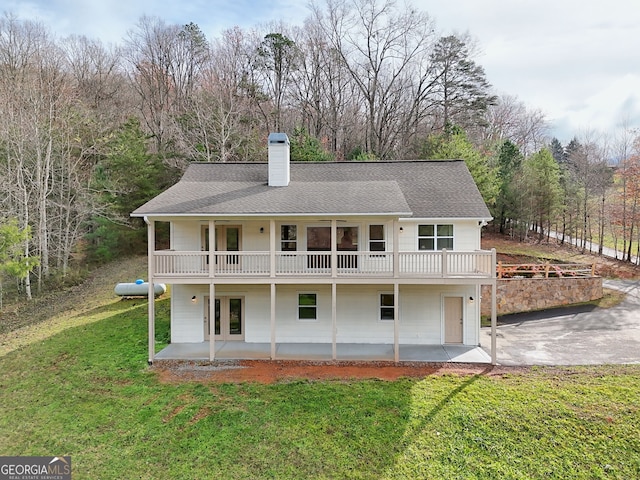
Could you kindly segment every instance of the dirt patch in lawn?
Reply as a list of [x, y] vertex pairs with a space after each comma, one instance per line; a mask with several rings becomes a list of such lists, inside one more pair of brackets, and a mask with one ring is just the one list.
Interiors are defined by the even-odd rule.
[[195, 362], [183, 361], [156, 361], [150, 369], [155, 372], [162, 383], [200, 382], [205, 383], [238, 383], [253, 382], [266, 384], [305, 381], [321, 381], [332, 380], [343, 381], [372, 379], [391, 381], [403, 378], [422, 378], [430, 376], [455, 375], [468, 376], [477, 375], [500, 376], [528, 372], [530, 367], [509, 367], [480, 364], [405, 362], [397, 364], [393, 362], [339, 362], [281, 361], [248, 360], [242, 361]]

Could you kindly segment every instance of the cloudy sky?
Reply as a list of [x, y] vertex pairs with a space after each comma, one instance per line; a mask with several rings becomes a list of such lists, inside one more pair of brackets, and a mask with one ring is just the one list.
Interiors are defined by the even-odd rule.
[[[413, 0], [413, 5], [429, 14], [435, 21], [436, 28], [441, 35], [467, 32], [477, 40], [480, 51], [476, 61], [483, 67], [497, 94], [515, 96], [530, 108], [543, 110], [551, 124], [553, 134], [566, 144], [572, 137], [594, 133], [612, 136], [624, 126], [640, 128], [640, 5], [637, 0]], [[77, 33], [117, 44], [143, 15], [156, 16], [168, 23], [185, 24], [191, 22], [197, 23], [210, 40], [222, 30], [236, 25], [246, 28], [281, 19], [290, 24], [300, 24], [309, 13], [306, 0], [112, 0], [0, 0], [0, 11], [15, 13], [19, 18], [42, 21], [58, 37]]]

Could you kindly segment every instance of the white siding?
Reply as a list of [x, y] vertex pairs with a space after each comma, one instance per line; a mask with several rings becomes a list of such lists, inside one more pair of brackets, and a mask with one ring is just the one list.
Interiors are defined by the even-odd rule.
[[[332, 337], [331, 294], [331, 287], [327, 285], [306, 285], [302, 286], [288, 285], [281, 285], [276, 287], [276, 342], [295, 343], [331, 343]], [[317, 293], [317, 320], [298, 320], [298, 293]]]
[[[171, 343], [191, 343], [204, 341], [204, 290], [208, 291], [208, 287], [204, 286], [178, 285], [172, 285], [171, 294]], [[191, 301], [193, 295], [196, 295], [196, 302]]]
[[[473, 286], [404, 286], [400, 287], [400, 309], [399, 340], [401, 344], [441, 344], [443, 324], [442, 304], [444, 296], [463, 296], [464, 325], [463, 342], [467, 345], [479, 345], [479, 290]], [[331, 288], [327, 285], [278, 285], [276, 289], [276, 343], [328, 343], [332, 342]], [[393, 286], [375, 285], [337, 285], [337, 343], [393, 343], [393, 321], [379, 320], [379, 294], [383, 292], [393, 292]], [[175, 343], [203, 342], [204, 338], [204, 319], [205, 299], [209, 291], [207, 285], [172, 285], [172, 298], [171, 341]], [[270, 287], [266, 285], [252, 286], [216, 286], [216, 296], [242, 296], [244, 300], [245, 326], [245, 341], [249, 343], [269, 343], [271, 338], [270, 319]], [[298, 293], [310, 292], [318, 294], [318, 320], [310, 321], [297, 319]], [[190, 299], [195, 295], [197, 300], [194, 304]]]
[[[480, 229], [476, 220], [453, 221], [447, 220], [426, 220], [413, 222], [405, 221], [397, 223], [399, 244], [399, 251], [408, 252], [417, 251], [418, 237], [418, 224], [430, 224], [445, 223], [454, 225], [454, 250], [465, 251], [477, 250], [481, 248], [480, 237]], [[198, 221], [178, 220], [172, 222], [171, 231], [171, 248], [175, 250], [198, 251], [202, 249], [202, 227], [206, 222]], [[262, 221], [229, 222], [228, 225], [239, 225], [242, 231], [241, 250], [246, 251], [269, 251], [269, 219]], [[363, 251], [368, 250], [368, 225], [373, 224], [385, 224], [386, 245], [387, 251], [393, 251], [393, 222], [388, 220], [371, 218], [364, 221], [360, 219], [342, 221], [339, 225], [359, 226], [359, 249]], [[280, 224], [294, 224], [298, 226], [298, 251], [306, 250], [306, 228], [311, 225], [328, 225], [315, 222], [307, 222], [299, 220], [276, 222], [276, 250], [280, 250]]]
[[473, 221], [458, 222], [454, 223], [454, 241], [456, 250], [467, 251], [472, 251], [481, 249], [481, 241], [480, 228], [477, 221], [473, 220]]
[[[270, 245], [269, 240], [270, 236], [269, 231], [269, 221], [266, 220], [262, 222], [245, 222], [241, 224], [242, 232], [242, 241], [241, 250], [246, 251], [260, 251], [264, 252], [269, 251]], [[277, 246], [279, 243], [279, 230], [276, 236]], [[263, 233], [260, 232], [260, 228], [263, 228]]]
[[393, 292], [393, 286], [380, 285], [376, 286], [359, 286], [338, 285], [337, 290], [337, 343], [375, 343], [392, 344], [394, 340], [394, 321], [383, 321], [379, 319], [379, 292]]
[[270, 342], [271, 335], [270, 324], [270, 286], [266, 285], [250, 286], [245, 291], [245, 341], [249, 343], [266, 343]]
[[414, 222], [402, 222], [397, 225], [403, 229], [399, 234], [399, 251], [406, 252], [418, 251], [418, 225], [423, 224], [453, 224], [454, 228], [454, 250], [463, 251], [472, 251], [481, 249], [480, 234], [480, 228], [476, 220], [455, 221], [447, 220], [426, 220]]
[[183, 220], [173, 221], [171, 225], [171, 249], [178, 251], [199, 251], [202, 249], [201, 240], [201, 223], [199, 222]]

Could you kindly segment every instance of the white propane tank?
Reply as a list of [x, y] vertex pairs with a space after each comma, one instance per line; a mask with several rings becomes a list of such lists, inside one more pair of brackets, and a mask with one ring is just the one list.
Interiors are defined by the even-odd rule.
[[[119, 283], [115, 285], [114, 292], [115, 294], [122, 297], [144, 297], [148, 296], [149, 288], [149, 283], [142, 281], [143, 282], [137, 281], [134, 283]], [[154, 293], [156, 297], [166, 293], [166, 284], [154, 284]]]

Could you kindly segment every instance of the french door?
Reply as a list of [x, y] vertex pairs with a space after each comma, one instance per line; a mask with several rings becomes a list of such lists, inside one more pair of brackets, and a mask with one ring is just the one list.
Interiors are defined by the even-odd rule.
[[[228, 341], [244, 341], [244, 298], [232, 296], [215, 297], [214, 319], [213, 324], [215, 340]], [[210, 301], [209, 297], [205, 297], [204, 332], [204, 339], [209, 341], [211, 332], [209, 319], [210, 307]]]
[[[238, 252], [241, 250], [242, 236], [241, 226], [225, 225], [217, 225], [215, 228], [214, 242], [215, 250], [219, 252]], [[223, 271], [228, 270], [238, 270], [240, 261], [239, 255], [232, 255], [216, 255], [216, 265], [218, 269]], [[209, 228], [203, 225], [202, 236], [202, 251], [208, 251], [210, 246], [209, 241]]]

